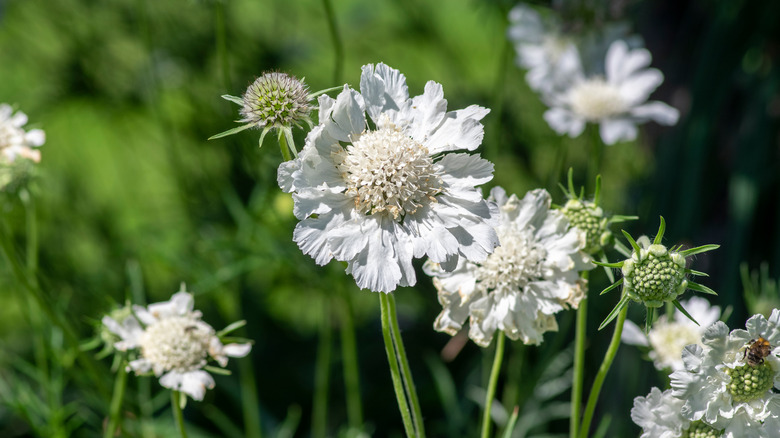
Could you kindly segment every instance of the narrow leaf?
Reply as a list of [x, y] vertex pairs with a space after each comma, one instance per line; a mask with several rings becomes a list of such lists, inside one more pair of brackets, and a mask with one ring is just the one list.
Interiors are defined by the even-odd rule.
[[619, 312], [627, 305], [629, 298], [628, 294], [625, 294], [603, 322], [601, 324], [598, 329], [600, 331], [605, 327], [613, 320], [617, 317]]
[[709, 277], [709, 275], [707, 273], [686, 268], [684, 271], [687, 274], [695, 275], [696, 276], [700, 276]]
[[597, 266], [601, 266], [609, 268], [622, 268], [624, 262], [623, 261], [619, 262], [609, 263], [605, 263], [593, 260], [592, 263], [596, 264]]
[[632, 255], [628, 248], [621, 242], [615, 240], [613, 245], [616, 250], [624, 256], [628, 258]]
[[234, 128], [228, 130], [214, 135], [207, 139], [210, 140], [221, 138], [227, 136], [237, 133], [255, 126], [254, 122], [244, 125]]
[[519, 406], [515, 406], [508, 422], [505, 429], [504, 438], [511, 438], [519, 415]]
[[608, 292], [617, 287], [623, 283], [623, 279], [621, 278], [620, 280], [616, 281], [611, 285], [604, 289], [599, 295], [603, 295]]
[[[604, 266], [604, 270], [608, 278], [611, 283], [615, 281], [614, 275], [611, 269]], [[605, 252], [601, 249], [599, 256], [600, 261], [603, 263], [608, 263]]]
[[641, 249], [637, 243], [629, 233], [624, 230], [621, 230], [621, 231], [629, 242], [636, 253], [639, 254], [641, 251]]
[[646, 316], [645, 331], [644, 329], [645, 335], [648, 335], [653, 323], [654, 318], [655, 308], [651, 307], [646, 307]]
[[220, 338], [225, 335], [233, 331], [246, 325], [246, 321], [245, 320], [242, 320], [232, 323], [217, 333], [216, 335]]
[[708, 245], [704, 245], [697, 247], [688, 249], [680, 252], [680, 254], [686, 257], [690, 255], [694, 255], [716, 249], [720, 247], [720, 245], [714, 244], [710, 244]]
[[620, 215], [614, 215], [610, 217], [609, 222], [612, 223], [621, 223], [630, 220], [638, 220], [639, 218], [638, 216]]
[[338, 86], [325, 89], [309, 94], [309, 99], [314, 98], [320, 95], [331, 92], [332, 91], [342, 90], [344, 87], [344, 85], [340, 85], [342, 86]]
[[594, 195], [594, 205], [598, 206], [598, 205], [600, 201], [602, 179], [600, 174], [599, 173], [596, 177], [596, 181]]
[[689, 319], [695, 323], [698, 327], [700, 325], [683, 307], [676, 298], [673, 302], [673, 303], [678, 310], [682, 313]]
[[242, 106], [244, 105], [243, 99], [239, 97], [225, 94], [227, 95], [225, 95], [220, 96], [224, 99], [232, 102]]
[[718, 295], [715, 291], [708, 287], [701, 284], [689, 281], [687, 287], [689, 289], [700, 292], [713, 295]]
[[568, 193], [571, 198], [575, 197], [575, 193], [573, 181], [573, 168], [570, 167], [568, 171], [568, 175], [567, 179], [568, 183]]
[[666, 225], [663, 216], [660, 216], [660, 223], [658, 231], [653, 241], [653, 244], [660, 244], [663, 236], [665, 232]]

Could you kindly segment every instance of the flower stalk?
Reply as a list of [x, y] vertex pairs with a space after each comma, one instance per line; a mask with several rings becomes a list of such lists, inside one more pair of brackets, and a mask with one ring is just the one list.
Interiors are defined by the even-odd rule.
[[483, 414], [481, 438], [489, 438], [492, 424], [491, 413], [493, 400], [495, 397], [496, 390], [505, 348], [505, 339], [504, 332], [499, 330], [496, 337], [496, 349], [486, 394], [485, 405]]
[[186, 400], [179, 391], [171, 390], [171, 404], [176, 428], [179, 434], [180, 438], [187, 438], [187, 436], [184, 419], [183, 417], [182, 400]]
[[393, 344], [393, 337], [392, 333], [388, 294], [380, 293], [380, 298], [381, 318], [383, 337], [395, 393], [407, 437], [416, 437], [415, 428], [404, 390], [395, 348]]

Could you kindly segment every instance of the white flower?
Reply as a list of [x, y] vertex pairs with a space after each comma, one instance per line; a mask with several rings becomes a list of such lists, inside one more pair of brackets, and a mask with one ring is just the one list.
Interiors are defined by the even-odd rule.
[[[735, 330], [730, 333], [725, 323], [717, 322], [706, 329], [702, 338], [703, 345], [688, 345], [683, 351], [684, 370], [676, 371], [670, 375], [673, 394], [685, 401], [680, 413], [689, 420], [702, 420], [716, 428], [724, 430], [724, 437], [777, 437], [776, 418], [780, 413], [780, 394], [774, 392], [772, 388], [780, 388], [780, 360], [777, 356], [780, 343], [780, 311], [774, 310], [768, 320], [761, 315], [752, 316], [746, 323], [747, 330]], [[761, 336], [769, 342], [772, 348], [771, 353], [758, 364], [749, 364], [745, 349]]]
[[639, 438], [678, 438], [682, 436], [682, 432], [689, 427], [690, 421], [680, 416], [680, 410], [684, 402], [672, 396], [670, 389], [662, 392], [654, 386], [646, 397], [635, 397], [634, 406], [631, 411], [631, 419], [644, 430]]
[[152, 372], [159, 378], [162, 386], [185, 393], [197, 400], [202, 400], [206, 390], [214, 387], [214, 381], [210, 374], [203, 369], [211, 358], [222, 367], [226, 366], [228, 357], [242, 357], [247, 355], [251, 348], [251, 344], [235, 344], [223, 345], [210, 325], [201, 320], [201, 312], [193, 310], [193, 296], [187, 292], [182, 291], [173, 295], [170, 301], [152, 304], [147, 307], [133, 306], [134, 316], [125, 317], [120, 323], [106, 315], [102, 321], [107, 328], [122, 339], [113, 345], [117, 350], [124, 351], [135, 349], [139, 350], [139, 358], [130, 362], [126, 370], [133, 370], [137, 374]]
[[558, 23], [550, 19], [544, 20], [537, 11], [525, 4], [518, 4], [509, 13], [510, 26], [508, 30], [508, 37], [514, 43], [517, 54], [517, 62], [520, 67], [527, 69], [526, 80], [530, 88], [545, 95], [558, 90], [570, 81], [572, 76], [576, 75], [581, 70], [580, 57], [577, 48], [572, 39], [562, 34]]
[[585, 233], [571, 227], [562, 213], [550, 209], [551, 197], [544, 189], [529, 191], [521, 201], [514, 195], [508, 198], [503, 188], [497, 187], [491, 191], [490, 199], [499, 205], [501, 222], [497, 228], [501, 246], [483, 262], [460, 261], [453, 273], [445, 272], [435, 260], [427, 260], [424, 266], [425, 272], [433, 277], [443, 309], [434, 323], [434, 329], [454, 335], [461, 329], [467, 317], [470, 317], [470, 338], [481, 347], [489, 345], [496, 330], [503, 330], [510, 339], [519, 339], [528, 344], [540, 344], [544, 332], [558, 329], [554, 314], [570, 306], [576, 308], [584, 295], [584, 281], [579, 278], [579, 271], [592, 268], [587, 255], [581, 251], [585, 245]]
[[409, 99], [405, 75], [383, 64], [363, 66], [359, 93], [346, 86], [335, 100], [327, 96], [320, 96], [320, 124], [311, 131], [298, 158], [280, 165], [278, 173], [279, 186], [285, 191], [293, 193], [295, 215], [299, 220], [293, 237], [303, 252], [312, 256], [320, 266], [334, 259], [348, 262], [347, 271], [353, 275], [359, 287], [388, 293], [398, 286], [409, 286], [417, 282], [411, 260], [426, 255], [451, 271], [462, 256], [470, 260], [484, 260], [499, 242], [493, 227], [495, 208], [486, 203], [476, 186], [492, 180], [493, 164], [477, 156], [464, 153], [447, 153], [456, 150], [472, 151], [479, 146], [483, 136], [481, 120], [490, 110], [474, 105], [462, 110], [448, 111], [440, 84], [429, 80], [422, 95]]
[[39, 129], [33, 129], [29, 131], [25, 131], [23, 127], [28, 121], [27, 115], [20, 111], [14, 112], [11, 106], [7, 104], [0, 104], [0, 162], [5, 164], [14, 162], [18, 156], [36, 162], [40, 162], [40, 151], [31, 148], [41, 146], [45, 141], [45, 133]]
[[674, 314], [673, 319], [661, 318], [655, 322], [647, 335], [635, 324], [629, 320], [625, 321], [621, 340], [628, 344], [652, 348], [649, 354], [657, 370], [670, 369], [674, 371], [683, 369], [682, 352], [685, 346], [691, 344], [701, 344], [701, 337], [705, 329], [717, 321], [720, 317], [720, 307], [710, 305], [706, 299], [699, 297], [691, 297], [690, 299], [680, 303], [699, 324], [697, 325], [678, 310]]
[[610, 145], [617, 142], [634, 140], [637, 135], [637, 124], [652, 120], [664, 125], [674, 125], [679, 117], [679, 112], [674, 108], [660, 101], [647, 102], [648, 97], [663, 81], [663, 75], [658, 69], [648, 68], [651, 61], [651, 54], [645, 48], [630, 49], [625, 41], [618, 40], [613, 42], [607, 52], [605, 65], [606, 77], [598, 76], [586, 77], [581, 70], [576, 72], [573, 83], [566, 90], [547, 97], [548, 103], [551, 107], [544, 115], [546, 122], [559, 134], [567, 134], [572, 137], [577, 137], [582, 133], [587, 122], [600, 124], [600, 136], [605, 143]]

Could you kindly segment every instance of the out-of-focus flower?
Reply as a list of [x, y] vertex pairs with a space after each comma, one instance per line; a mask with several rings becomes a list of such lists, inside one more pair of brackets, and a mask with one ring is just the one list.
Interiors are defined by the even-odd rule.
[[[701, 420], [724, 432], [724, 437], [734, 438], [755, 437], [777, 437], [777, 418], [780, 414], [780, 395], [775, 390], [780, 388], [780, 360], [777, 356], [780, 343], [780, 310], [774, 310], [768, 320], [763, 315], [755, 315], [746, 322], [746, 330], [730, 330], [723, 322], [717, 322], [706, 329], [702, 338], [702, 345], [688, 345], [683, 350], [684, 369], [673, 372], [670, 376], [673, 395], [684, 401], [681, 411], [682, 416], [691, 421]], [[757, 339], [762, 346], [764, 340], [769, 343], [766, 350], [756, 352], [752, 350]]]
[[19, 157], [28, 159], [38, 163], [41, 157], [40, 151], [32, 148], [40, 146], [45, 143], [45, 134], [43, 130], [37, 129], [25, 131], [23, 127], [28, 121], [26, 114], [20, 111], [14, 112], [12, 107], [7, 104], [0, 104], [0, 163], [12, 163]]
[[426, 255], [447, 270], [455, 269], [460, 258], [483, 261], [499, 243], [494, 228], [496, 209], [486, 202], [476, 186], [492, 180], [493, 164], [475, 155], [449, 152], [459, 150], [472, 151], [479, 146], [484, 134], [480, 121], [490, 110], [474, 105], [461, 110], [448, 111], [441, 84], [429, 80], [422, 95], [410, 99], [404, 74], [381, 63], [363, 66], [359, 93], [346, 86], [335, 100], [327, 96], [320, 96], [320, 124], [311, 131], [298, 158], [281, 164], [278, 171], [278, 182], [283, 191], [293, 193], [295, 215], [299, 220], [293, 237], [303, 252], [312, 256], [318, 264], [323, 265], [334, 259], [347, 262], [347, 272], [353, 275], [359, 287], [388, 293], [399, 286], [413, 285], [417, 282], [411, 260]]
[[637, 135], [637, 125], [652, 120], [664, 125], [675, 125], [680, 113], [674, 108], [660, 101], [648, 101], [649, 96], [663, 81], [663, 74], [657, 69], [647, 68], [651, 62], [651, 54], [644, 48], [630, 49], [625, 41], [617, 40], [611, 44], [606, 56], [605, 70], [606, 76], [586, 76], [581, 69], [575, 72], [570, 87], [545, 97], [550, 108], [543, 116], [556, 133], [577, 137], [582, 133], [587, 123], [599, 124], [600, 134], [604, 143], [610, 145], [620, 141], [634, 140]]
[[626, 320], [623, 330], [621, 340], [625, 343], [650, 348], [649, 355], [658, 370], [670, 369], [674, 371], [683, 369], [682, 352], [685, 346], [691, 344], [701, 344], [701, 337], [704, 330], [719, 319], [721, 314], [720, 307], [711, 305], [706, 299], [699, 297], [692, 297], [688, 300], [680, 303], [698, 323], [698, 325], [692, 321], [678, 310], [674, 312], [673, 318], [661, 318], [654, 324], [647, 334], [630, 320]]
[[152, 373], [159, 378], [162, 386], [185, 393], [196, 400], [202, 400], [206, 390], [214, 387], [215, 382], [209, 373], [204, 370], [211, 358], [224, 368], [227, 364], [228, 357], [242, 357], [247, 355], [251, 348], [251, 344], [223, 344], [212, 327], [201, 320], [202, 313], [193, 309], [193, 296], [187, 292], [182, 291], [173, 295], [169, 301], [151, 304], [147, 307], [133, 305], [134, 316], [127, 316], [118, 321], [108, 316], [103, 317], [102, 321], [105, 327], [121, 338], [113, 345], [119, 351], [138, 350], [138, 358], [129, 363], [127, 370], [132, 370], [137, 374]]
[[488, 347], [496, 330], [503, 330], [510, 339], [521, 340], [527, 344], [540, 344], [546, 331], [557, 330], [556, 313], [569, 307], [576, 308], [584, 296], [585, 285], [578, 272], [594, 267], [582, 250], [585, 246], [585, 233], [570, 226], [563, 214], [550, 208], [551, 197], [544, 189], [538, 189], [527, 193], [521, 201], [514, 195], [508, 197], [502, 188], [496, 187], [491, 192], [489, 200], [498, 203], [501, 221], [497, 228], [501, 246], [483, 262], [460, 261], [454, 271], [446, 272], [434, 260], [428, 260], [424, 266], [425, 272], [433, 277], [443, 309], [434, 323], [434, 329], [454, 335], [461, 329], [466, 319], [470, 318], [469, 337], [481, 347]]

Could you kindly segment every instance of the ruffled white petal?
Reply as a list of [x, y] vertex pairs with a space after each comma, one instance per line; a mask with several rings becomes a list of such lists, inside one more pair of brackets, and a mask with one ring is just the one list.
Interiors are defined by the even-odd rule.
[[367, 103], [366, 111], [374, 122], [378, 122], [380, 114], [386, 113], [395, 123], [397, 113], [405, 110], [409, 105], [409, 96], [405, 76], [401, 72], [382, 63], [375, 65], [371, 64], [363, 66], [360, 82], [361, 94]]
[[210, 373], [200, 370], [195, 370], [186, 372], [171, 371], [163, 375], [160, 379], [160, 384], [164, 387], [182, 392], [190, 396], [195, 400], [202, 401], [204, 397], [206, 389], [214, 389], [215, 383]]
[[476, 105], [472, 105], [462, 110], [452, 111], [446, 113], [441, 123], [436, 130], [432, 132], [426, 140], [422, 144], [427, 147], [431, 155], [437, 154], [442, 152], [458, 150], [466, 150], [471, 151], [476, 149], [481, 143], [484, 136], [484, 127], [480, 122], [491, 110]]
[[639, 122], [643, 122], [652, 120], [662, 125], [670, 126], [676, 124], [679, 119], [679, 111], [667, 104], [659, 101], [653, 101], [636, 107], [631, 110], [630, 114]]
[[605, 144], [610, 145], [617, 143], [619, 141], [632, 141], [636, 139], [637, 135], [637, 127], [631, 120], [625, 119], [614, 119], [612, 120], [605, 120], [601, 122], [599, 129], [601, 137]]
[[585, 125], [585, 120], [582, 118], [577, 116], [572, 112], [566, 109], [558, 107], [554, 107], [546, 111], [543, 116], [545, 120], [554, 131], [559, 134], [567, 134], [571, 137], [577, 137], [584, 131]]

